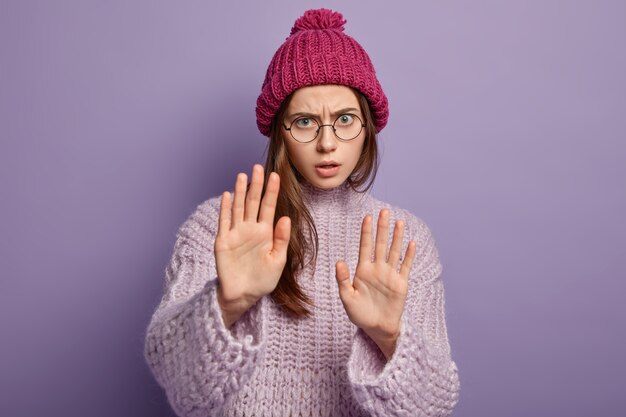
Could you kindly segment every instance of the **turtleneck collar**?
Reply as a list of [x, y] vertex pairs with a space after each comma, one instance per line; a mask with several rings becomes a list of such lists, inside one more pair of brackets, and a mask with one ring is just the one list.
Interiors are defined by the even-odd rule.
[[362, 193], [356, 191], [346, 182], [332, 189], [321, 189], [314, 186], [307, 182], [302, 182], [301, 186], [304, 200], [306, 205], [316, 209], [316, 208], [336, 206], [345, 206], [357, 203], [358, 204], [364, 202], [368, 197], [368, 192]]

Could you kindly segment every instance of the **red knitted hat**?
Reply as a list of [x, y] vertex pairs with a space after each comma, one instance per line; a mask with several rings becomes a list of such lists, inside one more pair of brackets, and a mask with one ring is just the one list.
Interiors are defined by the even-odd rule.
[[263, 135], [269, 136], [271, 122], [284, 99], [290, 94], [299, 88], [312, 85], [331, 84], [343, 85], [355, 88], [365, 95], [371, 106], [377, 133], [383, 129], [388, 119], [388, 101], [376, 76], [374, 68], [365, 50], [351, 37], [343, 33], [346, 21], [340, 13], [323, 9], [309, 10], [296, 20], [290, 34], [274, 55], [267, 70], [260, 95], [257, 100], [256, 112], [258, 128]]

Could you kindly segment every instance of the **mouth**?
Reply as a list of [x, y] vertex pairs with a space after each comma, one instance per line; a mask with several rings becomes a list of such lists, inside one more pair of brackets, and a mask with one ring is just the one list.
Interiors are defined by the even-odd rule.
[[315, 165], [315, 169], [317, 173], [320, 177], [327, 178], [332, 177], [338, 174], [340, 169], [341, 164], [334, 161], [325, 161]]
[[315, 165], [317, 169], [318, 168], [325, 168], [327, 169], [337, 167], [341, 165], [333, 161], [326, 161], [328, 162], [323, 162]]

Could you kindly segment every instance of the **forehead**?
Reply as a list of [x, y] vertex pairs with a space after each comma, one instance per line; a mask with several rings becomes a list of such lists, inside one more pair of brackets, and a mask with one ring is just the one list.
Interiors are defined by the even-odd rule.
[[321, 113], [325, 110], [333, 111], [333, 110], [353, 107], [359, 109], [360, 107], [357, 97], [353, 90], [348, 87], [340, 85], [319, 85], [300, 88], [294, 92], [291, 100], [287, 109], [289, 113], [298, 112], [302, 112]]

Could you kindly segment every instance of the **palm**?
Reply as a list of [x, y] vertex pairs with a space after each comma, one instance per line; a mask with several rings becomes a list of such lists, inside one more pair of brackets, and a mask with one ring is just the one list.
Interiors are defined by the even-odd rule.
[[407, 292], [407, 281], [401, 277], [399, 273], [391, 268], [387, 263], [374, 263], [368, 261], [360, 262], [357, 267], [352, 285], [354, 289], [353, 294], [344, 300], [348, 317], [360, 328], [380, 328], [386, 332], [392, 332], [393, 326], [401, 317]]
[[228, 283], [224, 282], [222, 286], [228, 288], [236, 287], [241, 288], [255, 288], [258, 296], [269, 293], [274, 289], [276, 282], [284, 267], [284, 260], [272, 252], [274, 235], [272, 226], [264, 223], [251, 222], [243, 227], [233, 229], [221, 239], [217, 239], [215, 243], [215, 250], [218, 266], [218, 276], [230, 276], [234, 277]]

